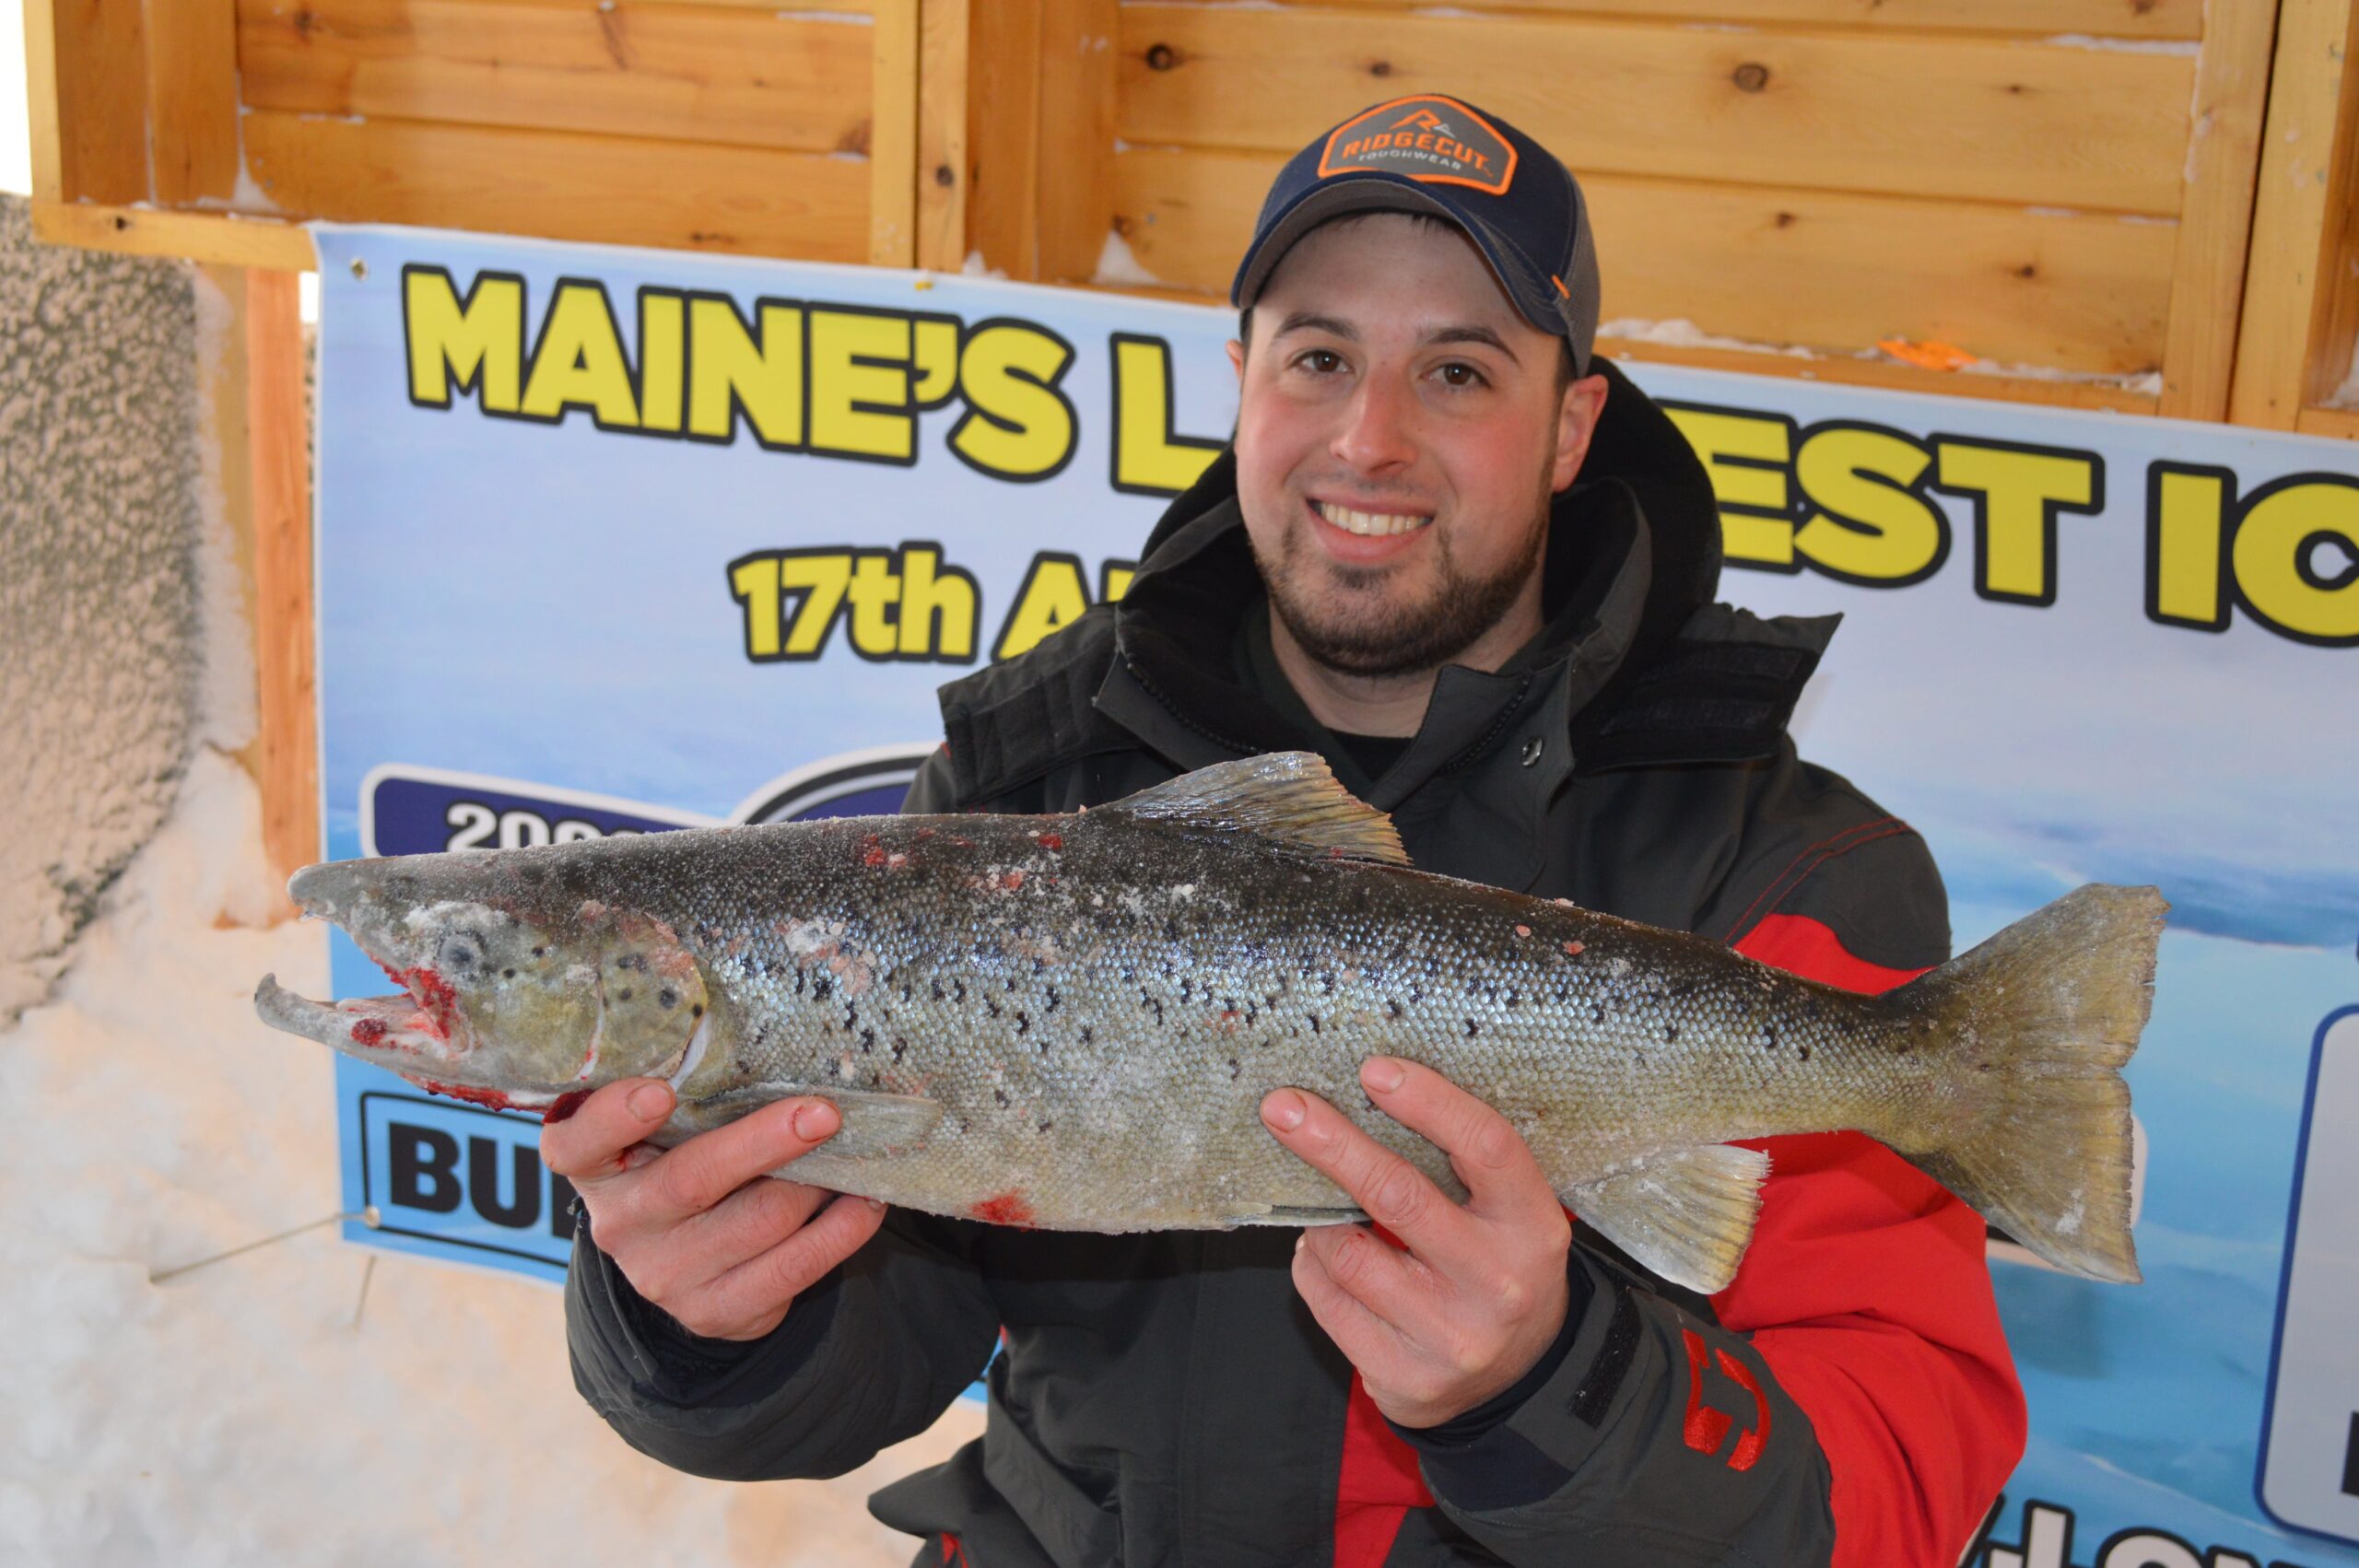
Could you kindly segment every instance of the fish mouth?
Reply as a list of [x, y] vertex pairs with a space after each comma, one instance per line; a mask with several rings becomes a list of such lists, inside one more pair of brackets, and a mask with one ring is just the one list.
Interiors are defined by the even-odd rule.
[[423, 998], [408, 992], [322, 1003], [279, 987], [274, 976], [264, 977], [253, 997], [258, 1016], [270, 1026], [323, 1044], [354, 1058], [416, 1081], [429, 1077], [438, 1082], [488, 1088], [491, 1083], [465, 1065], [463, 1051], [453, 1050], [451, 1036]]

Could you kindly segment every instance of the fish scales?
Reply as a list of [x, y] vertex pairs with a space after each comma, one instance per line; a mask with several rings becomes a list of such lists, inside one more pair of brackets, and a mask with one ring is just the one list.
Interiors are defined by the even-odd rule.
[[[1454, 1196], [1465, 1191], [1442, 1152], [1375, 1109], [1356, 1081], [1361, 1062], [1379, 1053], [1426, 1063], [1501, 1112], [1582, 1215], [1667, 1277], [1723, 1282], [1748, 1235], [1763, 1161], [1729, 1141], [1839, 1128], [1872, 1133], [2081, 1267], [2121, 1278], [2127, 1256], [2127, 1094], [2116, 1072], [2143, 1022], [2160, 904], [2148, 890], [2084, 889], [1934, 976], [1884, 998], [1862, 997], [1768, 969], [1705, 939], [1409, 869], [1386, 820], [1344, 793], [1316, 759], [1283, 754], [1191, 775], [1114, 806], [1065, 815], [852, 818], [310, 868], [291, 886], [307, 908], [340, 921], [410, 994], [322, 1007], [264, 985], [264, 1017], [445, 1090], [528, 1108], [636, 1072], [671, 1077], [679, 1094], [671, 1141], [792, 1093], [827, 1094], [844, 1110], [843, 1131], [780, 1175], [937, 1213], [1103, 1232], [1351, 1218], [1353, 1199], [1273, 1140], [1257, 1117], [1262, 1096], [1285, 1085], [1319, 1094]], [[2027, 1136], [2065, 1151], [2017, 1173]]]

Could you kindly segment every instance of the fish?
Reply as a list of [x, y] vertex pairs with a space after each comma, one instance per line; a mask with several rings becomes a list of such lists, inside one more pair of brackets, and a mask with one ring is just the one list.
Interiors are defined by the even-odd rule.
[[2084, 885], [1889, 993], [1860, 995], [1776, 970], [1706, 938], [1414, 869], [1389, 818], [1351, 795], [1313, 754], [1280, 752], [1208, 766], [1111, 803], [1068, 813], [850, 817], [313, 864], [288, 883], [304, 912], [338, 923], [402, 989], [324, 1004], [260, 982], [260, 1018], [443, 1094], [558, 1117], [597, 1086], [630, 1076], [668, 1080], [677, 1104], [652, 1143], [667, 1147], [787, 1096], [823, 1096], [841, 1113], [837, 1136], [775, 1175], [933, 1213], [1043, 1229], [1111, 1233], [1347, 1223], [1363, 1217], [1349, 1194], [1278, 1144], [1258, 1119], [1262, 1095], [1284, 1085], [1317, 1094], [1457, 1199], [1467, 1193], [1443, 1151], [1374, 1108], [1356, 1078], [1370, 1055], [1423, 1062], [1504, 1115], [1579, 1219], [1661, 1278], [1703, 1292], [1727, 1286], [1751, 1236], [1770, 1158], [1738, 1141], [1851, 1129], [1883, 1141], [2050, 1264], [2094, 1280], [2135, 1281], [2128, 1062], [2149, 1014], [2165, 903], [2154, 888]]

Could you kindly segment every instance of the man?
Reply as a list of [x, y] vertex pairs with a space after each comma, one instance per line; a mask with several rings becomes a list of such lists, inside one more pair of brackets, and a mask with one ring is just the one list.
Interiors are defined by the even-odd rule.
[[[1506, 1121], [1433, 1071], [1378, 1057], [1362, 1072], [1372, 1103], [1449, 1152], [1472, 1195], [1457, 1205], [1320, 1101], [1283, 1088], [1262, 1102], [1270, 1134], [1344, 1186], [1379, 1225], [1094, 1237], [910, 1215], [759, 1176], [824, 1141], [838, 1123], [824, 1101], [792, 1101], [660, 1155], [637, 1142], [670, 1107], [662, 1085], [616, 1084], [544, 1136], [548, 1163], [577, 1183], [588, 1215], [568, 1296], [578, 1386], [629, 1442], [677, 1467], [731, 1478], [835, 1475], [932, 1422], [1004, 1336], [982, 1440], [874, 1499], [878, 1517], [927, 1539], [923, 1563], [1755, 1564], [1950, 1568], [2022, 1448], [2025, 1413], [1990, 1296], [1979, 1219], [1930, 1180], [1857, 1133], [1778, 1139], [1754, 1245], [1732, 1287], [1708, 1301], [1649, 1276], [1568, 1222]], [[1855, 989], [1895, 985], [1946, 955], [1945, 898], [1921, 840], [1834, 776], [1797, 762], [1783, 724], [1833, 625], [1758, 619], [1711, 603], [1719, 561], [1715, 502], [1700, 468], [1663, 414], [1590, 352], [1599, 298], [1593, 247], [1579, 187], [1544, 148], [1459, 100], [1420, 96], [1371, 109], [1305, 148], [1277, 179], [1238, 275], [1240, 415], [1235, 444], [1157, 524], [1131, 591], [1032, 651], [945, 688], [948, 745], [919, 776], [911, 811], [1072, 812], [1210, 763], [1268, 749], [1311, 748], [1396, 823], [1416, 865], [1716, 937], [1758, 957]]]

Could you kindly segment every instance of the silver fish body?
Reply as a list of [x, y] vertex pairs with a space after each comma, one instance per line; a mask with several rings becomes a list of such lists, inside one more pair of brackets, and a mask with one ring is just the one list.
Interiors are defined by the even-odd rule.
[[[1856, 1127], [1917, 1160], [2036, 1248], [2101, 1277], [2135, 1277], [2128, 1251], [2128, 1100], [2117, 1070], [2143, 1022], [2161, 902], [2148, 890], [2086, 889], [1989, 943], [2005, 973], [1971, 955], [1884, 999], [1857, 996], [1773, 971], [1704, 939], [1407, 869], [1386, 820], [1345, 795], [1315, 759], [1290, 754], [1205, 770], [1110, 807], [1057, 817], [890, 817], [690, 831], [538, 848], [324, 865], [299, 872], [291, 889], [307, 908], [343, 923], [408, 994], [328, 1009], [264, 985], [264, 1018], [449, 1092], [531, 1108], [636, 1073], [670, 1077], [680, 1095], [672, 1141], [792, 1093], [827, 1095], [844, 1110], [843, 1131], [780, 1175], [933, 1212], [1063, 1230], [1123, 1231], [1349, 1219], [1353, 1200], [1273, 1141], [1257, 1118], [1262, 1096], [1285, 1084], [1320, 1094], [1452, 1193], [1463, 1192], [1444, 1154], [1367, 1104], [1356, 1074], [1377, 1053], [1426, 1062], [1504, 1114], [1582, 1216], [1665, 1276], [1712, 1289], [1734, 1272], [1765, 1163], [1728, 1141]], [[2025, 1006], [2072, 1038], [2018, 1044]]]

